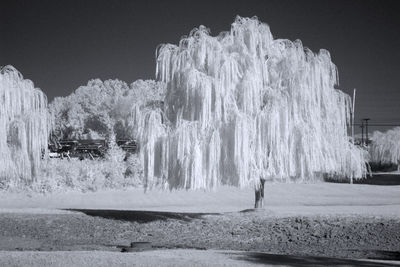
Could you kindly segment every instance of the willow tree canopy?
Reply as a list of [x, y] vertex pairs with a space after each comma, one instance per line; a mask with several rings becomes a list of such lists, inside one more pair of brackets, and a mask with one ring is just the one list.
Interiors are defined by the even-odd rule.
[[361, 178], [366, 171], [363, 151], [350, 143], [347, 133], [347, 125], [350, 121], [351, 100], [349, 96], [333, 87], [338, 83], [337, 67], [332, 63], [329, 51], [321, 50], [316, 54], [303, 46], [300, 40], [274, 39], [267, 24], [262, 23], [256, 18], [237, 17], [228, 32], [223, 32], [216, 36], [211, 36], [209, 30], [203, 26], [193, 29], [188, 36], [182, 38], [178, 45], [166, 44], [160, 46], [157, 51], [157, 78], [167, 83], [167, 93], [163, 109], [151, 110], [142, 115], [141, 140], [141, 150], [147, 186], [160, 185], [172, 188], [211, 188], [221, 184], [243, 186], [251, 184], [258, 186], [259, 178], [288, 181], [296, 180], [305, 181], [314, 180], [326, 175], [338, 178]]
[[5, 179], [18, 183], [22, 181], [29, 182], [37, 176], [39, 169], [42, 153], [47, 147], [48, 130], [47, 113], [47, 99], [44, 93], [40, 89], [34, 88], [33, 82], [23, 78], [21, 74], [12, 66], [5, 66], [0, 69], [0, 180]]

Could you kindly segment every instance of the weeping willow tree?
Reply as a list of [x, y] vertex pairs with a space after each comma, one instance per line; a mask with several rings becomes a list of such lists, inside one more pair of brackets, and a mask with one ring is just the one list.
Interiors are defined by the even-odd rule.
[[393, 164], [397, 165], [400, 170], [400, 126], [390, 130], [384, 133], [378, 131], [374, 132], [372, 138], [372, 142], [369, 148], [371, 159], [372, 162], [384, 164]]
[[21, 74], [13, 66], [5, 66], [0, 69], [0, 181], [17, 184], [21, 183], [28, 184], [36, 178], [39, 170], [42, 153], [47, 147], [48, 130], [47, 119], [47, 99], [44, 93], [40, 89], [34, 88], [32, 81], [23, 78]]
[[160, 46], [157, 51], [157, 78], [168, 85], [163, 108], [150, 110], [141, 114], [142, 121], [139, 133], [146, 185], [150, 187], [160, 185], [165, 187], [190, 189], [211, 188], [224, 184], [242, 187], [250, 185], [260, 188], [265, 180], [307, 182], [329, 176], [339, 179], [364, 177], [366, 171], [363, 151], [348, 141], [347, 126], [350, 121], [351, 97], [334, 88], [338, 83], [338, 73], [328, 51], [322, 49], [316, 54], [303, 46], [300, 40], [274, 39], [267, 24], [262, 23], [256, 18], [237, 17], [229, 32], [223, 32], [214, 38], [206, 27], [201, 26], [192, 30], [189, 35], [182, 38], [178, 45], [166, 44]]

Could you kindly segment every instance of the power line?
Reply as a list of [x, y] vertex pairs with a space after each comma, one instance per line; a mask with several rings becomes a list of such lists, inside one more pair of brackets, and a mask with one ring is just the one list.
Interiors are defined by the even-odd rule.
[[[382, 123], [368, 123], [368, 126], [400, 126], [400, 123], [396, 124]], [[353, 123], [353, 125], [361, 126], [364, 124], [362, 123]]]

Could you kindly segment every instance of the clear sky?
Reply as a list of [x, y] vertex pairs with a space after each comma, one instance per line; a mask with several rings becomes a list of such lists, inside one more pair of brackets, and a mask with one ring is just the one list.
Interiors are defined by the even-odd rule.
[[333, 1], [318, 0], [274, 1], [262, 0], [230, 1], [180, 1], [86, 0], [0, 0], [0, 65], [12, 64], [26, 77], [30, 79], [45, 92], [50, 100], [57, 96], [66, 96], [92, 78], [110, 79], [117, 78], [130, 83], [137, 79], [154, 79], [155, 67], [155, 49], [159, 43], [177, 43], [182, 35], [188, 34], [192, 28], [202, 25], [209, 27], [213, 35], [228, 30], [236, 15], [245, 16], [258, 16], [260, 20], [269, 24], [275, 38], [301, 39], [304, 45], [316, 52], [321, 48], [329, 49], [333, 62], [338, 66], [340, 82], [339, 88], [348, 93], [352, 93], [353, 88], [357, 88], [356, 107], [356, 119], [371, 117], [371, 123], [383, 123], [400, 124], [400, 90], [399, 86], [400, 70], [400, 1], [337, 0]]

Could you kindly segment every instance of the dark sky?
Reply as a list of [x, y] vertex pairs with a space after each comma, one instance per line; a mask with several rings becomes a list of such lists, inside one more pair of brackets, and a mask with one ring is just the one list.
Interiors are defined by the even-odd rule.
[[137, 79], [154, 79], [155, 67], [155, 49], [159, 43], [177, 43], [182, 35], [188, 34], [191, 29], [202, 24], [210, 28], [213, 35], [229, 29], [236, 15], [247, 16], [257, 15], [260, 20], [269, 24], [275, 38], [301, 39], [304, 45], [316, 52], [321, 48], [329, 50], [333, 60], [339, 70], [340, 88], [347, 93], [352, 93], [353, 88], [357, 88], [356, 107], [356, 118], [370, 117], [372, 123], [393, 123], [400, 124], [400, 90], [399, 85], [400, 65], [400, 1], [337, 1], [266, 1], [216, 1], [142, 1], [60, 0], [54, 1], [40, 0], [0, 0], [0, 65], [12, 64], [26, 77], [30, 79], [45, 92], [50, 100], [57, 96], [65, 96], [92, 78], [118, 78], [129, 83]]

